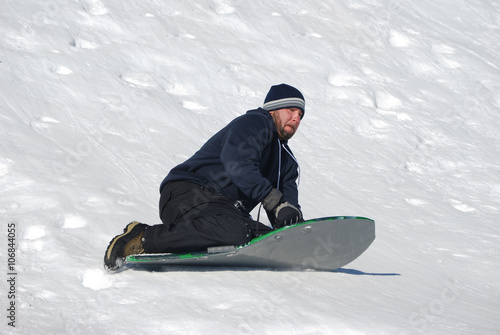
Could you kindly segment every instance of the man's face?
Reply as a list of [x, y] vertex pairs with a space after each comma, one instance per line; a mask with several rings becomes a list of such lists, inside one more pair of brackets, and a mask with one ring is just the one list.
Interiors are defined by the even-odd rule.
[[270, 111], [277, 128], [279, 137], [282, 140], [288, 140], [294, 135], [298, 128], [300, 124], [301, 118], [304, 112], [299, 108], [285, 108], [277, 110]]

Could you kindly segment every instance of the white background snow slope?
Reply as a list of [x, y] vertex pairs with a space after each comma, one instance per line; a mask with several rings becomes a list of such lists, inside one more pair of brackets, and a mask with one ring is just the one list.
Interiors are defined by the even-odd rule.
[[[500, 115], [500, 2], [493, 0], [388, 1], [384, 0], [306, 1], [232, 1], [4, 0], [0, 14], [0, 183], [1, 244], [0, 298], [1, 334], [498, 334], [500, 330]], [[194, 153], [213, 134], [244, 111], [260, 106], [270, 86], [284, 82], [300, 88], [307, 100], [306, 116], [290, 144], [301, 165], [300, 199], [306, 218], [341, 215], [365, 216], [376, 220], [376, 241], [360, 258], [336, 272], [245, 270], [167, 269], [161, 272], [127, 271], [113, 275], [103, 271], [102, 260], [108, 241], [134, 219], [153, 224], [159, 223], [157, 205], [159, 184], [170, 169]], [[16, 224], [16, 299], [8, 299], [7, 224]], [[16, 327], [9, 326], [7, 307], [15, 301]]]

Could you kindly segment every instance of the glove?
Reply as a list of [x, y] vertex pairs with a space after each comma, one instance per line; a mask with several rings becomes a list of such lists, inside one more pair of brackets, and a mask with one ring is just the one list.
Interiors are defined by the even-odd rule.
[[284, 226], [295, 224], [303, 220], [301, 211], [296, 207], [288, 202], [283, 202], [275, 209], [275, 218], [276, 216], [275, 224], [276, 228], [280, 228]]
[[283, 197], [281, 192], [277, 189], [273, 189], [270, 193], [262, 202], [265, 209], [273, 214], [275, 218], [274, 228], [280, 228], [284, 226], [294, 224], [299, 222], [303, 220], [302, 213], [298, 208], [286, 201], [283, 201]]

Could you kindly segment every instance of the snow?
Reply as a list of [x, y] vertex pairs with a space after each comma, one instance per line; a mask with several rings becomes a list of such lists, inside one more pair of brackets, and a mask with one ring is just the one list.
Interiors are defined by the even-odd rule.
[[[397, 1], [379, 0], [246, 2], [225, 0], [205, 1], [26, 1], [5, 1], [0, 16], [0, 138], [0, 209], [3, 241], [7, 241], [9, 223], [16, 223], [16, 300], [8, 299], [7, 243], [1, 245], [2, 334], [498, 334], [500, 326], [500, 226], [500, 118], [500, 4], [496, 1]], [[270, 86], [284, 82], [298, 87], [306, 96], [306, 116], [290, 144], [301, 165], [300, 199], [306, 218], [340, 215], [366, 216], [376, 220], [376, 241], [358, 260], [335, 272], [222, 269], [166, 269], [160, 272], [128, 271], [110, 275], [101, 268], [104, 251], [110, 239], [132, 220], [158, 224], [158, 186], [169, 169], [194, 153], [211, 135], [244, 111], [260, 106]], [[8, 306], [14, 300], [16, 309], [15, 329], [8, 325]]]

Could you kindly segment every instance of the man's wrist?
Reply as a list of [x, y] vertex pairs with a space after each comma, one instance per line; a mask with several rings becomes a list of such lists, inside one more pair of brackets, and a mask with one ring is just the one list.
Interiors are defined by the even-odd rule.
[[277, 207], [280, 202], [282, 202], [282, 196], [283, 198], [282, 192], [275, 188], [273, 188], [266, 198], [262, 201], [262, 203], [264, 207], [267, 211], [270, 211]]

